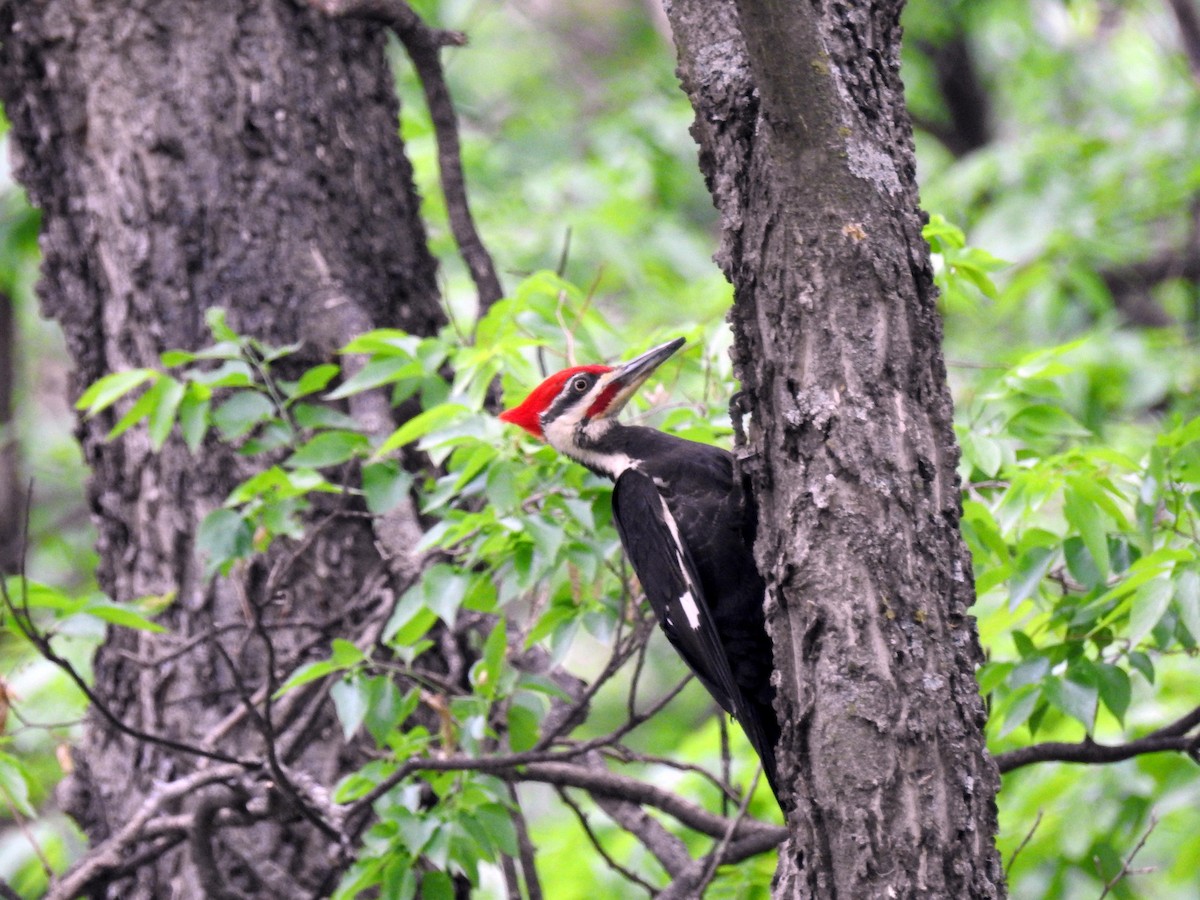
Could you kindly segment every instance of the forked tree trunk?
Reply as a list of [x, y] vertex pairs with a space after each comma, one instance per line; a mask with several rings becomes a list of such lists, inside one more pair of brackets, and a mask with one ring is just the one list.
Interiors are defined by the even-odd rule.
[[[143, 0], [107, 4], [80, 0], [0, 2], [0, 84], [16, 147], [16, 173], [43, 214], [41, 301], [44, 313], [62, 326], [74, 364], [74, 392], [108, 372], [157, 364], [160, 351], [206, 344], [205, 308], [223, 306], [236, 329], [275, 344], [303, 341], [308, 360], [325, 358], [353, 333], [382, 324], [428, 335], [442, 320], [409, 168], [397, 132], [397, 109], [381, 31], [377, 27], [327, 20], [287, 0]], [[360, 517], [344, 517], [316, 533], [273, 597], [254, 596], [266, 579], [265, 567], [206, 583], [193, 550], [197, 525], [250, 470], [230, 449], [211, 442], [194, 458], [175, 437], [154, 454], [141, 428], [107, 443], [111, 414], [80, 422], [78, 434], [93, 475], [88, 496], [99, 528], [100, 584], [117, 601], [174, 592], [165, 638], [118, 629], [95, 657], [95, 690], [131, 726], [239, 756], [264, 756], [264, 738], [241, 709], [239, 690], [262, 690], [265, 647], [249, 626], [251, 606], [263, 607], [281, 672], [313, 653], [326, 654], [331, 635], [348, 633], [343, 616], [370, 618], [404, 585], [386, 575], [371, 527]], [[326, 894], [339, 872], [329, 841], [281, 797], [247, 798], [200, 790], [175, 801], [181, 813], [207, 807], [188, 834], [165, 832], [133, 848], [147, 856], [123, 878], [111, 867], [89, 886], [90, 896], [137, 898], [244, 896], [296, 898]], [[77, 753], [67, 807], [97, 843], [126, 824], [155, 786], [204, 765], [196, 759], [120, 735], [93, 713]], [[353, 767], [328, 703], [319, 692], [276, 722], [284, 766], [325, 786]], [[213, 645], [223, 640], [229, 660]]]
[[768, 620], [776, 648], [784, 738], [780, 753], [781, 779], [795, 799], [774, 888], [776, 897], [999, 897], [1005, 889], [995, 844], [997, 775], [981, 735], [985, 714], [972, 673], [981, 655], [969, 606], [974, 599], [970, 560], [958, 529], [960, 506], [955, 443], [928, 248], [922, 238], [910, 127], [899, 77], [899, 1], [840, 4], [739, 0], [677, 0], [667, 3], [679, 53], [681, 78], [694, 106], [702, 166], [724, 223], [719, 261], [735, 288], [735, 363], [753, 419], [745, 463], [761, 506], [757, 556], [768, 583]]

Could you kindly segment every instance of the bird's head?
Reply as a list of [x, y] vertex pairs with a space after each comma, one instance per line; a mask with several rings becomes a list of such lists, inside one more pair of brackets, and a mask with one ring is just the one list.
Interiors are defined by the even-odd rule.
[[593, 365], [572, 367], [551, 375], [529, 394], [521, 404], [500, 414], [501, 420], [520, 426], [535, 436], [544, 439], [559, 451], [589, 464], [588, 453], [612, 426], [616, 416], [636, 391], [659, 366], [686, 342], [682, 337], [652, 349], [631, 361], [616, 367]]

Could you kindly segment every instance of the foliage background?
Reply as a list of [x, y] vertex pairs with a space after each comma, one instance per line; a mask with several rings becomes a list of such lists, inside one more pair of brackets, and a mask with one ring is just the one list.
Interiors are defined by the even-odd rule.
[[[946, 3], [912, 0], [906, 13], [905, 78], [915, 121], [924, 207], [936, 216], [929, 232], [942, 272], [946, 343], [964, 452], [965, 530], [975, 557], [980, 631], [990, 660], [980, 676], [993, 708], [988, 740], [996, 753], [1044, 740], [1117, 742], [1164, 725], [1198, 705], [1200, 430], [1197, 417], [1200, 242], [1199, 86], [1168, 3], [1023, 0]], [[732, 297], [711, 257], [716, 218], [696, 167], [689, 106], [674, 81], [672, 52], [657, 11], [642, 3], [431, 1], [414, 4], [427, 19], [469, 33], [472, 46], [447, 55], [447, 70], [464, 128], [464, 161], [477, 222], [511, 292], [536, 271], [559, 268], [579, 288], [573, 299], [581, 362], [647, 346], [654, 335], [686, 334], [692, 345], [670, 397], [651, 394], [658, 422], [728, 440], [723, 398], [731, 391], [722, 316]], [[1006, 775], [1001, 796], [1001, 845], [1016, 897], [1093, 897], [1192, 897], [1200, 864], [1200, 780], [1187, 757], [1160, 753], [1109, 766], [1036, 765]], [[0, 436], [20, 442], [22, 474], [36, 481], [28, 564], [30, 576], [82, 598], [94, 589], [81, 460], [73, 444], [59, 339], [35, 313], [36, 221], [0, 162], [0, 289], [12, 297], [19, 322], [17, 419]], [[59, 768], [55, 748], [70, 737], [82, 703], [64, 679], [8, 633], [0, 641], [0, 678], [10, 709], [0, 763], [9, 824], [0, 835], [0, 875], [35, 897], [42, 877], [30, 841], [58, 869], [83, 849], [77, 835], [48, 802]], [[397, 52], [403, 130], [416, 171], [448, 305], [464, 333], [472, 328], [473, 289], [455, 254], [437, 181], [433, 137], [414, 76]], [[548, 896], [580, 899], [618, 881], [597, 859], [594, 879], [579, 877], [582, 834], [549, 796], [532, 828]], [[663, 714], [637, 731], [640, 744], [694, 762], [713, 758], [721, 736], [702, 691], [693, 686]], [[961, 124], [939, 78], [939, 59], [961, 43], [988, 109], [984, 139], [965, 153], [952, 139]], [[769, 856], [725, 875], [710, 896], [754, 896], [773, 871]], [[595, 622], [574, 634], [569, 663], [585, 675], [604, 658], [604, 628]], [[74, 616], [60, 639], [81, 662], [104, 629], [96, 616]], [[683, 670], [659, 640], [650, 671], [664, 690]], [[603, 693], [593, 713], [597, 729], [622, 715], [623, 696]], [[597, 815], [593, 824], [627, 862], [638, 853]], [[506, 384], [510, 399], [537, 374], [529, 365]], [[592, 503], [598, 488], [577, 472], [574, 487]], [[1134, 874], [1114, 880], [1135, 848]]]

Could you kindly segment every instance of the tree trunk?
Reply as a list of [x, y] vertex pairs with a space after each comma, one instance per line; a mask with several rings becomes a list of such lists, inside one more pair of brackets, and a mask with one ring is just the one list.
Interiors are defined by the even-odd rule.
[[928, 248], [922, 238], [911, 131], [899, 80], [900, 2], [848, 4], [678, 0], [668, 4], [685, 89], [693, 101], [702, 166], [724, 223], [719, 261], [735, 288], [735, 363], [754, 420], [744, 461], [761, 508], [756, 556], [768, 582], [767, 610], [779, 678], [781, 780], [794, 796], [774, 891], [776, 897], [999, 897], [1005, 888], [994, 841], [998, 777], [983, 740], [984, 711], [972, 673], [982, 657], [968, 608], [974, 599], [970, 560], [958, 530], [960, 504], [955, 443]]
[[21, 486], [20, 465], [20, 445], [17, 439], [14, 400], [17, 375], [16, 356], [16, 314], [14, 301], [0, 289], [0, 577], [19, 570], [19, 551], [22, 543], [24, 498]]
[[[156, 364], [162, 350], [207, 344], [204, 309], [223, 306], [237, 330], [276, 344], [303, 341], [306, 362], [324, 359], [353, 333], [382, 324], [426, 335], [443, 321], [411, 176], [397, 132], [397, 108], [381, 30], [373, 26], [328, 20], [285, 0], [141, 0], [115, 4], [70, 0], [0, 2], [0, 83], [17, 153], [16, 173], [43, 214], [42, 311], [62, 325], [75, 366], [74, 392], [108, 372]], [[267, 570], [282, 554], [213, 582], [203, 579], [193, 546], [198, 524], [251, 468], [227, 447], [211, 442], [194, 458], [175, 437], [157, 454], [140, 428], [106, 442], [115, 413], [80, 422], [78, 435], [93, 473], [88, 496], [99, 528], [100, 585], [116, 601], [174, 592], [174, 602], [162, 616], [167, 636], [116, 629], [95, 658], [95, 691], [127, 725], [233, 756], [265, 758], [266, 731], [245, 711], [242, 694], [262, 694], [272, 650], [278, 676], [313, 654], [326, 655], [330, 637], [383, 611], [404, 580], [383, 576], [377, 537], [363, 516], [336, 517], [306, 542], [302, 560], [277, 579]], [[133, 850], [151, 861], [96, 870], [89, 896], [132, 898], [255, 896], [295, 898], [327, 894], [338, 873], [337, 847], [300, 812], [304, 784], [331, 784], [355, 764], [320, 690], [278, 706], [275, 745], [293, 781], [287, 792], [260, 778], [266, 799], [211, 789], [186, 792], [171, 802], [195, 827], [149, 836]], [[119, 733], [93, 712], [79, 747], [66, 803], [95, 845], [120, 830], [159, 786], [205, 767], [205, 761]]]

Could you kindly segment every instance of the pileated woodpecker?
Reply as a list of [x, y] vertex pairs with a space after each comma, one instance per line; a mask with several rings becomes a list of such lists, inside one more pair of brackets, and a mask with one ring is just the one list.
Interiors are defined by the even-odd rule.
[[560, 452], [615, 482], [612, 507], [620, 539], [666, 636], [719, 705], [739, 721], [761, 759], [768, 781], [778, 798], [775, 747], [781, 731], [772, 704], [772, 645], [766, 632], [763, 605], [765, 587], [751, 554], [756, 522], [752, 505], [735, 479], [732, 455], [723, 449], [683, 439], [650, 428], [622, 425], [615, 417], [652, 372], [685, 343], [682, 337], [657, 347], [618, 368], [599, 365], [573, 367], [549, 376], [518, 406], [499, 416], [544, 440]]

